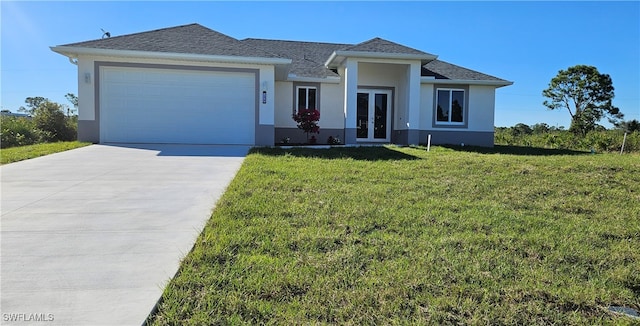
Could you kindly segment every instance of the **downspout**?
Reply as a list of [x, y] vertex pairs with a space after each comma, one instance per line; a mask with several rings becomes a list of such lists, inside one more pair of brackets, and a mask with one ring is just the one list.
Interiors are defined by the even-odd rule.
[[78, 59], [77, 58], [69, 57], [69, 61], [70, 63], [76, 65], [76, 67], [78, 63]]

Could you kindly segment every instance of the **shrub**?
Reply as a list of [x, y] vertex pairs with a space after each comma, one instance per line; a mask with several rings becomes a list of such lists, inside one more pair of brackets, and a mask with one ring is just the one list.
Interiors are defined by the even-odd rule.
[[63, 111], [63, 106], [57, 103], [49, 101], [45, 101], [35, 109], [33, 119], [35, 124], [35, 128], [39, 130], [40, 140], [43, 142], [67, 141], [76, 140], [76, 130], [70, 124]]
[[77, 117], [69, 117], [64, 114], [64, 110], [65, 106], [48, 100], [44, 98], [37, 98], [37, 102], [32, 98], [28, 98], [28, 103], [30, 103], [30, 110], [27, 111], [34, 117], [21, 117], [3, 116], [1, 120], [0, 145], [1, 148], [30, 145], [45, 142], [71, 141], [77, 139]]
[[[588, 132], [584, 136], [563, 130], [557, 130], [544, 133], [523, 134], [519, 133], [515, 133], [509, 128], [496, 128], [494, 140], [496, 145], [503, 145], [533, 147], [555, 149], [562, 149], [603, 152], [620, 152], [624, 137], [624, 131], [620, 130], [605, 130]], [[625, 145], [625, 152], [640, 152], [640, 132], [633, 132], [627, 134]]]
[[39, 136], [36, 131], [34, 123], [30, 118], [20, 117], [15, 117], [3, 116], [0, 121], [1, 126], [0, 137], [0, 147], [4, 148], [29, 145], [37, 143], [39, 140]]
[[329, 136], [327, 140], [327, 143], [330, 144], [341, 144], [341, 140], [340, 139], [338, 136], [334, 137], [333, 136]]

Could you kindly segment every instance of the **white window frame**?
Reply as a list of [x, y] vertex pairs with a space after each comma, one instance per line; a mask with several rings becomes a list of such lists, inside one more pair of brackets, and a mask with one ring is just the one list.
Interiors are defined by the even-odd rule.
[[[466, 93], [465, 89], [451, 88], [436, 88], [435, 105], [435, 113], [434, 120], [436, 125], [443, 125], [462, 126], [466, 125], [467, 113]], [[448, 121], [438, 121], [438, 111], [439, 95], [440, 91], [449, 91], [449, 104]], [[453, 111], [452, 102], [453, 91], [458, 91], [462, 92], [463, 96], [462, 115], [462, 122], [451, 121]]]
[[299, 108], [298, 105], [300, 99], [299, 98], [300, 89], [306, 89], [305, 92], [305, 100], [306, 104], [304, 108], [309, 108], [309, 90], [311, 89], [315, 90], [316, 95], [315, 100], [315, 109], [319, 111], [318, 104], [318, 99], [319, 95], [318, 88], [315, 86], [308, 86], [302, 85], [304, 86], [296, 86], [295, 97], [296, 97], [295, 101], [296, 105], [295, 109], [296, 113]]

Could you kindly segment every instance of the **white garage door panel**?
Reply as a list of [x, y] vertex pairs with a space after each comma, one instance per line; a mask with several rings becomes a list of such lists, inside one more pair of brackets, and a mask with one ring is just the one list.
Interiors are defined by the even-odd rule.
[[101, 140], [105, 142], [149, 143], [231, 144], [255, 144], [255, 74], [249, 73], [140, 68], [102, 67], [100, 100]]

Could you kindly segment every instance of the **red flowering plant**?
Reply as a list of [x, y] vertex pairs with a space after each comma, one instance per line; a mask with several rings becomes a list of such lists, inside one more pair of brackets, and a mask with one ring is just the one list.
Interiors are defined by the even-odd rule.
[[299, 109], [297, 113], [293, 114], [292, 119], [297, 122], [297, 126], [305, 132], [307, 136], [307, 143], [309, 140], [309, 133], [315, 133], [319, 134], [319, 127], [317, 123], [320, 118], [320, 112], [316, 109]]

